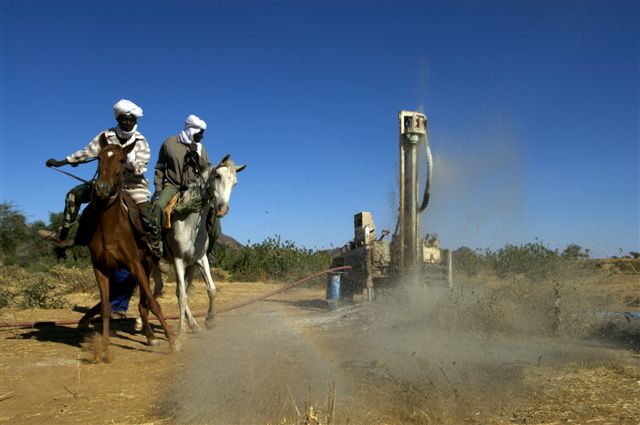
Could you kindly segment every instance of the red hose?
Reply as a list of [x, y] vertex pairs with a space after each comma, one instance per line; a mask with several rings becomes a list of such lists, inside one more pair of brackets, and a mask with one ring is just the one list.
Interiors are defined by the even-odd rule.
[[[322, 271], [306, 277], [300, 280], [282, 287], [278, 289], [246, 301], [220, 309], [216, 309], [216, 313], [222, 313], [237, 309], [253, 303], [273, 296], [286, 291], [301, 284], [319, 277], [325, 274], [342, 270], [349, 270], [352, 266], [341, 266]], [[5, 328], [31, 328], [47, 326], [52, 326], [71, 325], [78, 324], [80, 320], [76, 320], [66, 319], [68, 320], [48, 321], [24, 322], [9, 323], [5, 322], [0, 322], [0, 329]], [[165, 316], [165, 320], [175, 320], [179, 319], [179, 315], [173, 316]], [[110, 321], [120, 322], [125, 321], [136, 320], [133, 318], [125, 319], [113, 319]], [[209, 313], [203, 312], [194, 314], [195, 317], [203, 317]], [[150, 318], [150, 320], [158, 320], [155, 318]]]

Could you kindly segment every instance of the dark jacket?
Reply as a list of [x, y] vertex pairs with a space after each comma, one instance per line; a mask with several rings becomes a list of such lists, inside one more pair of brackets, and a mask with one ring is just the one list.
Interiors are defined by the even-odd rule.
[[202, 172], [207, 168], [211, 166], [205, 146], [202, 144], [201, 154], [190, 150], [190, 146], [181, 143], [178, 136], [171, 136], [165, 140], [160, 150], [158, 160], [155, 167], [154, 185], [157, 192], [161, 191], [165, 185], [170, 184], [182, 190], [197, 179], [198, 174]]

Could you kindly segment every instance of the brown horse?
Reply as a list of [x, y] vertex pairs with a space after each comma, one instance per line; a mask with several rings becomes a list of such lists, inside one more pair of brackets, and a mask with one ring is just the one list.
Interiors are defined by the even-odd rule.
[[[153, 263], [149, 252], [144, 243], [137, 240], [128, 215], [123, 206], [123, 188], [122, 177], [128, 154], [133, 150], [135, 143], [123, 148], [118, 145], [108, 143], [104, 137], [100, 141], [101, 150], [98, 158], [99, 162], [91, 208], [95, 211], [95, 228], [88, 245], [90, 250], [94, 271], [101, 294], [102, 324], [102, 356], [105, 362], [111, 361], [109, 345], [109, 325], [111, 305], [109, 299], [109, 278], [117, 268], [125, 268], [134, 276], [140, 288], [140, 299], [139, 308], [141, 315], [145, 320], [148, 342], [156, 341], [147, 319], [148, 306], [159, 320], [172, 349], [176, 351], [180, 349], [180, 344], [164, 319], [160, 306], [152, 295], [148, 278]], [[99, 353], [95, 361], [99, 360]]]

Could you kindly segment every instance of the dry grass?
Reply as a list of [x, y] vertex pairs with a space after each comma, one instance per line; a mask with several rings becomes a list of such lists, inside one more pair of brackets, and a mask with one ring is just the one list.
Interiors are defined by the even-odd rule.
[[31, 270], [16, 266], [2, 266], [0, 270], [0, 308], [7, 307], [21, 309], [34, 308], [55, 309], [64, 308], [67, 304], [66, 294], [94, 291], [96, 287], [95, 278], [93, 272], [90, 268], [86, 268], [55, 266], [47, 272]]
[[[289, 387], [287, 387], [289, 397], [282, 400], [280, 394], [277, 395], [277, 399], [274, 410], [275, 414], [275, 418], [273, 422], [267, 422], [267, 425], [337, 425], [336, 414], [336, 385], [334, 381], [328, 391], [326, 407], [323, 415], [323, 409], [313, 406], [311, 402], [311, 388], [309, 391], [302, 414], [299, 409]], [[345, 423], [350, 423], [348, 418]]]
[[564, 423], [633, 424], [637, 424], [640, 417], [640, 367], [609, 362], [608, 364], [593, 365], [574, 363], [561, 370], [545, 370], [543, 374], [531, 368], [525, 375], [525, 383], [537, 388], [532, 401], [519, 409], [514, 410], [511, 418], [513, 423], [543, 423], [547, 424]]

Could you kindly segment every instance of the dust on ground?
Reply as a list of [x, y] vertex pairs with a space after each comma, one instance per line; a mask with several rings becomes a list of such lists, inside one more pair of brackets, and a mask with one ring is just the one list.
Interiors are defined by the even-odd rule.
[[[44, 327], [37, 329], [5, 330], [1, 331], [1, 356], [0, 423], [25, 424], [145, 424], [268, 424], [299, 423], [312, 405], [323, 424], [327, 424], [329, 389], [335, 384], [335, 410], [331, 424], [407, 424], [608, 423], [637, 424], [640, 417], [640, 350], [636, 318], [602, 317], [599, 304], [581, 320], [573, 302], [569, 288], [517, 292], [498, 285], [484, 285], [462, 281], [452, 292], [445, 288], [420, 288], [384, 293], [374, 304], [358, 303], [328, 311], [322, 287], [300, 289], [218, 316], [216, 329], [186, 336], [182, 352], [171, 354], [166, 341], [156, 347], [145, 346], [143, 336], [132, 329], [133, 324], [118, 324], [111, 340], [115, 357], [113, 364], [88, 364], [82, 346], [85, 336], [70, 326]], [[75, 310], [5, 311], [0, 320], [9, 321], [79, 318], [96, 297], [77, 296]], [[272, 285], [255, 283], [222, 284], [216, 305], [224, 307], [274, 289]], [[206, 293], [198, 283], [189, 296], [195, 311], [205, 311]], [[171, 285], [160, 299], [164, 312], [170, 315], [177, 312]], [[580, 293], [598, 295], [598, 290], [585, 290]], [[543, 314], [551, 306], [552, 314]]]

